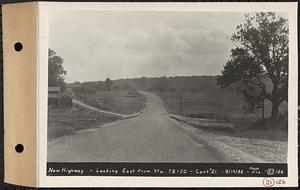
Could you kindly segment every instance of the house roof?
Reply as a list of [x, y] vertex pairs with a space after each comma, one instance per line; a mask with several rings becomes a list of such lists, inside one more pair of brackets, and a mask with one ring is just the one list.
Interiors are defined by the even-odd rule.
[[48, 92], [51, 91], [60, 91], [60, 87], [48, 87]]

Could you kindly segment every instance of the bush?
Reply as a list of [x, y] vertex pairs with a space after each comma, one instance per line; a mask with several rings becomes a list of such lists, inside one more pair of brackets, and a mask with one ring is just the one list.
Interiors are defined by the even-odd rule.
[[287, 112], [285, 113], [279, 114], [278, 119], [278, 127], [276, 128], [284, 130], [288, 130], [288, 114]]
[[252, 122], [251, 128], [256, 129], [262, 129], [260, 130], [265, 129], [270, 129], [271, 127], [271, 123], [269, 119], [259, 119], [256, 121]]
[[127, 93], [130, 97], [131, 96], [135, 97], [139, 95], [138, 91], [135, 89], [130, 89], [130, 91], [129, 89]]
[[[244, 128], [260, 130], [271, 130], [272, 128], [271, 122], [270, 118], [262, 119], [258, 119], [256, 120], [243, 118], [241, 119], [234, 120], [235, 127], [238, 128]], [[277, 129], [282, 130], [288, 130], [288, 115], [287, 113], [283, 113], [278, 115], [278, 125], [275, 130]]]

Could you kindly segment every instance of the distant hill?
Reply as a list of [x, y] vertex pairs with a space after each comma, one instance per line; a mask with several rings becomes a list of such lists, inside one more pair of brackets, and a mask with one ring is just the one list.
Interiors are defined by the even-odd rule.
[[154, 77], [148, 78], [144, 77], [140, 78], [124, 79], [114, 80], [114, 84], [116, 85], [123, 86], [128, 86], [140, 90], [148, 90], [153, 91], [151, 90], [164, 91], [191, 91], [195, 92], [200, 91], [207, 89], [214, 89], [219, 88], [221, 87], [216, 84], [216, 80], [217, 76], [177, 76], [173, 77]]
[[[224, 99], [224, 98], [229, 97], [230, 99], [235, 98], [241, 99], [242, 97], [237, 92], [234, 87], [229, 87], [222, 89], [217, 83], [217, 76], [176, 76], [174, 77], [149, 77], [120, 79], [116, 80], [112, 80], [112, 84], [114, 89], [124, 89], [126, 90], [131, 89], [151, 91], [160, 92], [168, 92], [173, 93], [178, 92], [193, 93], [199, 93], [204, 94], [208, 97], [216, 97]], [[92, 81], [83, 83], [75, 82], [77, 83], [68, 84], [68, 87], [73, 89], [74, 92], [77, 89], [83, 92], [91, 93], [97, 89], [102, 90], [106, 89], [104, 81]]]

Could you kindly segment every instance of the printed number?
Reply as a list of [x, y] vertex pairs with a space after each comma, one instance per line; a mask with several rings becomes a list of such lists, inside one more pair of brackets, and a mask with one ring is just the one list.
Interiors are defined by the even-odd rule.
[[284, 179], [278, 179], [280, 180], [276, 180], [276, 184], [284, 184], [282, 185], [286, 184], [286, 181]]
[[263, 185], [266, 187], [271, 187], [275, 185], [275, 180], [272, 178], [265, 178], [263, 181]]
[[185, 169], [180, 169], [179, 173], [182, 174], [186, 174], [187, 172], [187, 170]]
[[176, 170], [174, 169], [169, 169], [169, 173], [175, 174], [176, 172]]

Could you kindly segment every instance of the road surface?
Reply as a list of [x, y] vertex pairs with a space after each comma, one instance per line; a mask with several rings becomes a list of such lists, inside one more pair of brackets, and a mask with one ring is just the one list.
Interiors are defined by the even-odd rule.
[[51, 162], [203, 162], [218, 162], [217, 158], [209, 151], [207, 147], [176, 126], [167, 115], [160, 97], [150, 92], [141, 92], [146, 96], [148, 103], [146, 110], [142, 114], [137, 117], [108, 124], [98, 128], [82, 131], [75, 135], [62, 137], [48, 143], [48, 154], [47, 159]]

